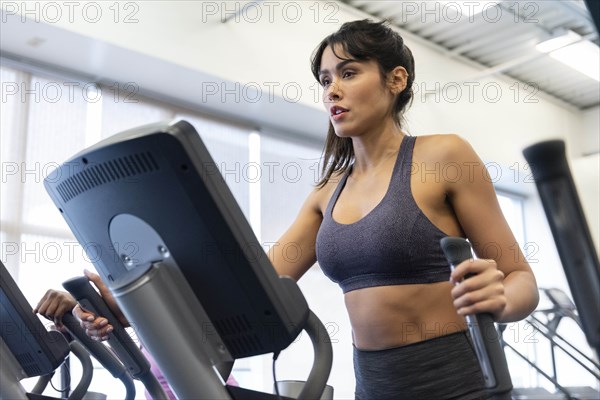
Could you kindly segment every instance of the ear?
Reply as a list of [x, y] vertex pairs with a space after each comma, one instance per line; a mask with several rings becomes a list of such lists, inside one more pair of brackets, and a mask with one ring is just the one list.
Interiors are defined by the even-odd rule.
[[397, 95], [405, 89], [407, 85], [408, 73], [405, 68], [401, 66], [398, 66], [388, 73], [388, 87], [393, 95]]

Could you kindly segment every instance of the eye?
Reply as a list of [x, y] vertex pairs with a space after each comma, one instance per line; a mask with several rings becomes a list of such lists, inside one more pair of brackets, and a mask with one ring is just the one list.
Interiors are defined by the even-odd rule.
[[330, 77], [322, 77], [320, 82], [323, 87], [328, 87], [331, 82], [329, 78]]
[[353, 76], [354, 74], [355, 76], [355, 72], [351, 70], [345, 70], [342, 75], [343, 78], [348, 78]]

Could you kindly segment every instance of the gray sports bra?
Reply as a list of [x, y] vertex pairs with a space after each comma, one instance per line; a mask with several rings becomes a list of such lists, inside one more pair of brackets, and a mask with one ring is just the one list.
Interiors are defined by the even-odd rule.
[[431, 283], [449, 280], [450, 269], [439, 244], [440, 240], [447, 235], [430, 222], [419, 208], [413, 198], [410, 185], [412, 157], [416, 137], [405, 136], [402, 141], [388, 189], [380, 203], [363, 218], [353, 224], [339, 224], [332, 218], [332, 211], [346, 182], [351, 169], [343, 176], [331, 198], [325, 212], [317, 237], [316, 247], [317, 259], [324, 273], [333, 281], [339, 284], [344, 293], [358, 289], [377, 286]]

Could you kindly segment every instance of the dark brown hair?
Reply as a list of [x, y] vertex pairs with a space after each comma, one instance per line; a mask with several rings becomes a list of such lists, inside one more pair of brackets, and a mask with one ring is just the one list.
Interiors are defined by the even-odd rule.
[[[323, 52], [329, 45], [333, 51], [335, 44], [341, 45], [344, 52], [359, 61], [374, 60], [379, 66], [384, 83], [387, 78], [387, 74], [398, 66], [404, 67], [408, 74], [406, 88], [397, 95], [393, 107], [394, 122], [401, 127], [405, 110], [411, 103], [413, 96], [412, 86], [415, 78], [414, 61], [411, 51], [405, 44], [401, 36], [390, 28], [387, 22], [376, 22], [366, 19], [344, 23], [338, 31], [326, 37], [315, 50], [311, 58], [311, 69], [315, 79], [319, 82], [319, 73]], [[354, 159], [354, 154], [351, 138], [340, 138], [336, 134], [330, 121], [326, 140], [320, 181], [317, 183], [317, 187], [323, 187], [335, 172], [344, 173]], [[339, 58], [343, 58], [336, 54]]]

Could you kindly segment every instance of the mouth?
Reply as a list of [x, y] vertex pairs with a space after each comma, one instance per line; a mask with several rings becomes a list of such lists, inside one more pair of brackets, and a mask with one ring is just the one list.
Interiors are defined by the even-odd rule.
[[348, 112], [349, 112], [349, 110], [339, 106], [334, 106], [330, 108], [330, 116], [334, 118], [334, 119], [338, 119], [343, 115]]

